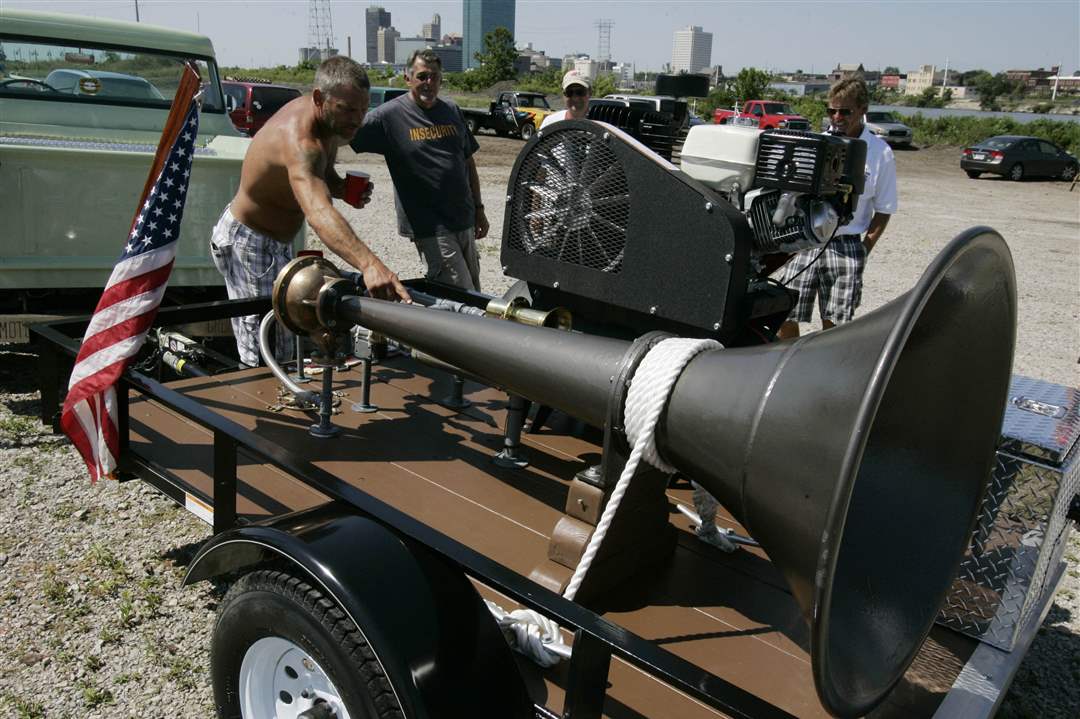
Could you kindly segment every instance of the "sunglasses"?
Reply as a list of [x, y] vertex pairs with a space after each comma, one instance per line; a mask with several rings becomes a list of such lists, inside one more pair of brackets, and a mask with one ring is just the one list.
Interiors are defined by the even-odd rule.
[[842, 117], [847, 117], [851, 116], [854, 112], [854, 110], [846, 108], [836, 108], [828, 107], [827, 110], [827, 114], [830, 116], [839, 114]]
[[438, 80], [440, 77], [440, 73], [434, 72], [421, 72], [414, 75], [414, 79], [421, 82], [425, 82], [429, 80]]
[[580, 87], [573, 87], [573, 86], [564, 90], [564, 96], [569, 97], [584, 97], [588, 95], [589, 91], [584, 88]]

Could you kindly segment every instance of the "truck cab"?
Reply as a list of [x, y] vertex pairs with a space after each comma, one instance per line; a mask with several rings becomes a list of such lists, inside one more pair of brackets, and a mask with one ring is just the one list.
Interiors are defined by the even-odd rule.
[[194, 61], [202, 81], [202, 102], [194, 165], [169, 294], [186, 294], [186, 301], [224, 297], [223, 282], [209, 255], [208, 242], [213, 226], [238, 187], [241, 165], [250, 141], [234, 128], [227, 112], [213, 46], [206, 36], [135, 23], [0, 8], [0, 151], [0, 210], [6, 229], [0, 252], [0, 343], [27, 341], [25, 323], [41, 316], [83, 312], [95, 302], [110, 275], [126, 237], [187, 58]]

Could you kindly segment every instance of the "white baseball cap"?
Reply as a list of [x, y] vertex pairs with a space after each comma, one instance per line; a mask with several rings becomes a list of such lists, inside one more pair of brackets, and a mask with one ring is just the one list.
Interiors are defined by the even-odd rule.
[[569, 70], [564, 76], [562, 83], [562, 89], [567, 89], [570, 85], [577, 84], [585, 88], [586, 90], [591, 92], [591, 82], [587, 76], [582, 74], [576, 70]]

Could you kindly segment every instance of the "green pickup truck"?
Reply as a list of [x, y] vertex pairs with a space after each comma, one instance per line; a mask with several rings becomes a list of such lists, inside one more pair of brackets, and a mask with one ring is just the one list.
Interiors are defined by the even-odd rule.
[[213, 225], [238, 186], [241, 164], [250, 141], [234, 129], [225, 108], [213, 47], [208, 37], [141, 24], [0, 8], [0, 189], [0, 344], [26, 341], [26, 324], [46, 316], [90, 313], [122, 249], [178, 84], [184, 60], [195, 60], [203, 82], [199, 135], [177, 257], [165, 302], [223, 298], [222, 280], [209, 255], [208, 243]]

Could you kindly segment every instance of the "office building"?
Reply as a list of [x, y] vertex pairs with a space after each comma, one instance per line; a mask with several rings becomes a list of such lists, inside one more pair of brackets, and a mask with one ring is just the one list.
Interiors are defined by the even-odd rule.
[[391, 13], [378, 5], [366, 9], [365, 13], [366, 19], [366, 61], [369, 65], [379, 61], [380, 55], [378, 48], [379, 29], [391, 27]]
[[461, 44], [439, 44], [432, 48], [441, 61], [442, 67], [444, 73], [453, 72], [460, 72], [463, 70], [462, 63], [462, 48]]
[[438, 13], [434, 14], [431, 22], [423, 24], [421, 35], [425, 38], [437, 42], [441, 39], [441, 17]]
[[499, 27], [506, 27], [513, 36], [515, 29], [515, 0], [463, 0], [463, 64], [465, 69], [475, 68], [480, 64], [475, 58], [476, 53], [483, 52], [485, 35]]
[[377, 35], [377, 62], [382, 63], [394, 64], [396, 60], [396, 41], [400, 37], [400, 33], [392, 26], [384, 28], [379, 28]]
[[405, 37], [398, 37], [395, 42], [395, 65], [403, 65], [408, 62], [412, 54], [417, 51], [433, 46], [435, 43], [425, 38], [415, 37], [403, 38]]
[[685, 30], [675, 31], [671, 67], [671, 72], [676, 73], [683, 72], [696, 73], [708, 70], [711, 66], [712, 42], [712, 33], [704, 32], [700, 26], [690, 26]]

